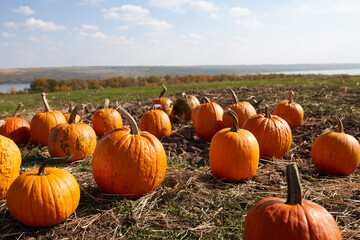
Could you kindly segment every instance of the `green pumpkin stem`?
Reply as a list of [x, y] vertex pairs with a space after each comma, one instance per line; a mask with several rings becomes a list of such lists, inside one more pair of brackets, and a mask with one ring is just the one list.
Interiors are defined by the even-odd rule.
[[23, 105], [24, 104], [20, 103], [19, 104], [17, 108], [14, 112], [12, 116], [12, 117], [16, 117], [16, 115], [19, 110]]
[[162, 98], [167, 90], [167, 88], [163, 83], [163, 89], [159, 96], [159, 98]]
[[289, 93], [288, 103], [292, 103], [293, 99], [294, 93], [295, 92], [291, 91]]
[[227, 114], [232, 117], [233, 121], [233, 125], [231, 129], [229, 130], [232, 132], [239, 132], [240, 130], [238, 124], [238, 119], [237, 115], [232, 109], [228, 108], [225, 112]]
[[137, 125], [135, 120], [134, 119], [124, 108], [119, 105], [119, 106], [116, 107], [116, 111], [117, 109], [125, 118], [129, 123], [131, 132], [134, 135], [140, 135], [139, 133], [139, 129]]
[[265, 107], [265, 117], [271, 119], [272, 117], [269, 110], [269, 106], [267, 104]]
[[109, 99], [107, 98], [105, 98], [104, 107], [104, 109], [108, 109], [109, 107]]
[[296, 163], [290, 163], [290, 164], [286, 166], [286, 178], [288, 187], [287, 194], [287, 200], [284, 204], [295, 205], [302, 205], [301, 186], [299, 174], [298, 169], [296, 165]]
[[46, 97], [47, 94], [43, 92], [42, 91], [41, 95], [43, 103], [45, 107], [45, 112], [52, 112], [52, 110], [49, 105], [47, 100]]
[[225, 90], [230, 93], [235, 104], [238, 104], [239, 103], [239, 99], [238, 98], [233, 90], [234, 89], [228, 88]]
[[38, 172], [38, 175], [45, 175], [45, 168], [48, 164], [57, 163], [62, 163], [66, 162], [72, 158], [72, 154], [70, 154], [65, 157], [55, 157], [49, 158], [45, 160], [44, 161], [41, 165]]
[[343, 133], [344, 133], [344, 128], [342, 122], [339, 117], [335, 115], [334, 117], [333, 115], [333, 118], [335, 121], [337, 125], [338, 131], [338, 132]]

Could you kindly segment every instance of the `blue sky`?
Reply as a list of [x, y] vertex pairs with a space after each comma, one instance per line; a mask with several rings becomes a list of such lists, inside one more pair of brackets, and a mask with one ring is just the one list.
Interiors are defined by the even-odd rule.
[[308, 63], [360, 63], [360, 0], [271, 0], [134, 0], [130, 1], [114, 0], [41, 0], [24, 1], [16, 0], [8, 1], [2, 0], [0, 4], [0, 68], [83, 66], [102, 66], [106, 65], [123, 66], [152, 65], [156, 66], [244, 64], [285, 64]]

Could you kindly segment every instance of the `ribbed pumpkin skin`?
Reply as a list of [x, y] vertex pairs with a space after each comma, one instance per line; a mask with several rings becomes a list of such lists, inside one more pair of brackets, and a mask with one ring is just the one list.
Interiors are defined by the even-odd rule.
[[36, 227], [49, 227], [60, 223], [66, 220], [76, 209], [79, 203], [80, 197], [80, 188], [75, 178], [65, 170], [56, 168], [45, 168], [45, 175], [37, 175], [39, 169], [33, 169], [22, 174], [14, 181], [9, 190], [7, 198], [7, 206], [11, 215], [16, 219], [27, 226]]
[[223, 128], [222, 121], [223, 123], [223, 111], [222, 107], [218, 104], [214, 102], [206, 103], [201, 104], [195, 108], [192, 112], [191, 118], [194, 126], [195, 131], [198, 137], [202, 139], [209, 140], [220, 130]]
[[336, 175], [348, 175], [355, 171], [358, 166], [360, 162], [360, 145], [358, 141], [352, 136], [348, 134], [339, 132], [327, 131], [318, 136], [314, 142], [312, 146], [311, 153], [312, 160], [314, 164], [319, 171]]
[[279, 159], [283, 157], [289, 150], [291, 145], [292, 139], [292, 135], [291, 130], [289, 126], [286, 121], [279, 117], [275, 115], [271, 115], [271, 118], [266, 118], [265, 114], [261, 113], [251, 117], [243, 124], [242, 128], [250, 131], [256, 138], [258, 142], [260, 149], [260, 156], [268, 158], [274, 157]]
[[101, 136], [111, 130], [122, 127], [122, 119], [120, 113], [115, 110], [116, 109], [109, 108], [107, 109], [100, 109], [94, 113], [93, 117], [92, 118], [92, 125], [95, 132], [97, 136]]
[[40, 112], [35, 115], [32, 119], [30, 125], [30, 134], [32, 143], [36, 145], [46, 146], [47, 144], [48, 135], [50, 134], [51, 129], [57, 125], [62, 123], [66, 123], [66, 120], [64, 116], [61, 112], [54, 110], [50, 112]]
[[54, 127], [51, 131], [49, 135], [47, 144], [49, 153], [53, 157], [65, 157], [69, 154], [73, 155], [70, 161], [74, 161], [78, 160], [83, 159], [90, 156], [94, 153], [96, 146], [97, 138], [94, 130], [88, 125], [84, 123], [76, 123], [70, 124], [66, 123], [64, 124], [60, 124]]
[[[248, 102], [244, 102], [246, 101], [235, 104], [233, 104], [225, 108], [226, 111], [229, 108], [234, 111], [237, 115], [238, 119], [238, 125], [241, 126], [242, 126], [245, 121], [250, 117], [256, 115], [256, 111], [254, 107]], [[231, 117], [227, 114], [224, 114], [223, 119], [223, 126], [224, 128], [228, 128], [232, 127], [233, 123], [233, 121]]]
[[331, 214], [321, 206], [308, 200], [303, 200], [303, 205], [291, 205], [285, 204], [286, 199], [270, 197], [261, 200], [252, 207], [247, 214], [245, 221], [244, 232], [244, 240], [278, 240], [282, 239], [301, 240], [341, 240], [341, 232]]
[[187, 95], [187, 98], [181, 98], [177, 99], [174, 105], [174, 110], [176, 115], [182, 119], [186, 120], [190, 120], [191, 118], [192, 110], [198, 106], [200, 105], [200, 103], [198, 99], [195, 96], [191, 95]]
[[148, 132], [140, 131], [138, 136], [130, 134], [129, 129], [119, 129], [112, 132], [112, 133], [103, 137], [99, 142], [94, 153], [92, 165], [94, 178], [99, 187], [106, 193], [117, 194], [129, 199], [136, 199], [154, 190], [160, 185], [164, 178], [167, 165], [166, 154], [162, 144], [157, 138]]
[[173, 109], [173, 103], [171, 99], [167, 98], [166, 98], [160, 97], [162, 98], [156, 98], [153, 102], [151, 106], [152, 107], [157, 104], [161, 105], [160, 109], [164, 111], [169, 117], [172, 115]]
[[21, 162], [21, 154], [19, 149], [17, 145], [11, 139], [4, 136], [0, 135], [0, 199], [4, 199], [11, 184], [19, 175], [20, 168]]
[[247, 180], [254, 176], [257, 170], [259, 161], [259, 146], [257, 141], [253, 134], [248, 131], [243, 129], [238, 132], [234, 132], [230, 131], [230, 128], [226, 128], [217, 132], [211, 140], [209, 156], [210, 167], [213, 174], [218, 178], [227, 181], [232, 181]]
[[302, 107], [298, 104], [294, 102], [291, 102], [291, 103], [287, 100], [282, 100], [275, 108], [273, 114], [278, 116], [282, 118], [289, 124], [290, 128], [294, 128], [298, 126], [302, 123], [304, 115], [304, 111]]
[[141, 131], [147, 131], [152, 134], [160, 140], [161, 140], [162, 137], [170, 137], [171, 133], [171, 122], [169, 116], [163, 111], [159, 109], [155, 109], [157, 110], [151, 110], [144, 113], [139, 122], [139, 126]]
[[25, 144], [29, 142], [30, 140], [30, 124], [24, 119], [16, 117], [11, 117], [3, 119], [6, 123], [0, 127], [0, 134], [7, 137], [11, 139], [17, 144]]

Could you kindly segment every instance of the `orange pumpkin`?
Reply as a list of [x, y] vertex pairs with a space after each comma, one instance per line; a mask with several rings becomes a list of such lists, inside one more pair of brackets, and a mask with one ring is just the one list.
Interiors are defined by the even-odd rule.
[[169, 117], [172, 117], [173, 111], [173, 103], [171, 99], [169, 98], [165, 98], [164, 95], [167, 90], [166, 86], [164, 85], [163, 84], [163, 89], [158, 98], [156, 98], [153, 102], [151, 106], [152, 107], [156, 104], [160, 104], [161, 106], [161, 108], [160, 109], [164, 111]]
[[[254, 115], [256, 115], [256, 111], [254, 107], [248, 102], [245, 101], [239, 102], [239, 100], [235, 93], [231, 88], [227, 88], [226, 90], [230, 93], [234, 102], [235, 103], [231, 105], [226, 107], [225, 110], [230, 109], [234, 111], [237, 115], [238, 119], [238, 126], [242, 126], [245, 121], [250, 117]], [[233, 124], [233, 120], [229, 115], [224, 113], [223, 120], [223, 127], [227, 128], [232, 126]]]
[[193, 109], [191, 117], [194, 127], [196, 133], [199, 138], [206, 140], [210, 140], [214, 136], [216, 132], [223, 128], [222, 121], [223, 123], [223, 111], [222, 107], [218, 104], [214, 102], [209, 102], [211, 101], [207, 98], [204, 99], [208, 102], [199, 105], [194, 109]]
[[48, 135], [50, 134], [51, 129], [57, 125], [62, 123], [66, 123], [66, 120], [64, 116], [61, 112], [55, 110], [51, 110], [46, 98], [46, 94], [42, 92], [41, 96], [42, 96], [43, 103], [45, 107], [45, 112], [40, 112], [35, 115], [32, 119], [30, 125], [30, 135], [32, 143], [36, 145], [46, 146], [47, 144]]
[[227, 181], [232, 181], [247, 180], [254, 176], [257, 170], [259, 161], [259, 146], [257, 140], [251, 132], [243, 129], [239, 129], [237, 115], [233, 110], [229, 109], [224, 112], [229, 115], [233, 120], [233, 128], [225, 128], [217, 132], [212, 139], [210, 145], [209, 159], [211, 171], [218, 178]]
[[120, 195], [126, 198], [132, 199], [136, 199], [152, 191], [158, 187], [163, 180], [165, 175], [167, 165], [166, 154], [162, 144], [155, 136], [148, 132], [144, 131], [139, 131], [135, 121], [126, 110], [119, 106], [118, 108], [123, 114], [130, 124], [131, 131], [127, 128], [123, 128], [114, 130], [110, 133], [105, 135], [99, 142], [94, 153], [92, 165], [94, 179], [98, 186], [106, 193]]
[[147, 131], [152, 134], [160, 140], [161, 140], [162, 137], [170, 137], [171, 131], [171, 122], [169, 117], [165, 112], [160, 109], [155, 109], [161, 107], [161, 106], [157, 104], [153, 106], [153, 109], [144, 113], [139, 122], [139, 126], [141, 131]]
[[253, 116], [246, 120], [242, 127], [244, 129], [248, 130], [253, 133], [257, 140], [259, 144], [260, 150], [260, 156], [264, 158], [281, 158], [289, 151], [291, 144], [292, 140], [292, 136], [291, 129], [285, 120], [275, 115], [271, 115], [267, 106], [265, 108], [265, 114], [261, 113]]
[[244, 240], [271, 240], [288, 239], [311, 240], [341, 240], [341, 233], [333, 216], [323, 207], [313, 202], [306, 200], [302, 200], [301, 193], [301, 186], [298, 172], [295, 162], [286, 167], [287, 185], [288, 183], [287, 199], [275, 197], [269, 197], [261, 200], [250, 209], [246, 216], [244, 230]]
[[29, 142], [30, 140], [30, 125], [26, 120], [22, 118], [16, 117], [16, 115], [18, 111], [22, 105], [24, 104], [20, 103], [14, 113], [12, 117], [6, 118], [0, 121], [0, 134], [7, 137], [11, 139], [17, 144], [25, 144]]
[[[73, 109], [73, 104], [70, 100], [68, 111], [67, 113], [64, 113], [64, 116], [66, 120], [66, 122], [69, 122], [69, 120], [71, 113]], [[74, 123], [77, 123], [81, 121], [81, 117], [77, 114], [75, 118]]]
[[186, 93], [182, 93], [182, 97], [176, 100], [176, 101], [174, 105], [174, 114], [180, 118], [186, 120], [190, 120], [191, 118], [191, 114], [193, 109], [197, 107], [200, 103], [198, 99], [195, 96], [191, 95], [187, 95]]
[[312, 146], [311, 153], [312, 160], [315, 166], [319, 171], [331, 174], [338, 175], [348, 175], [354, 172], [359, 165], [360, 161], [360, 145], [357, 139], [352, 136], [348, 134], [344, 133], [343, 125], [338, 116], [334, 116], [334, 120], [337, 122], [338, 132], [326, 131], [316, 138]]
[[101, 136], [111, 130], [122, 127], [122, 119], [120, 114], [115, 109], [107, 107], [109, 106], [109, 99], [105, 99], [105, 104], [103, 109], [100, 109], [95, 112], [92, 118], [92, 125], [95, 132], [97, 136]]
[[19, 176], [20, 167], [21, 163], [21, 154], [19, 149], [17, 145], [11, 139], [4, 136], [0, 135], [0, 199], [5, 198], [8, 190], [13, 181]]
[[10, 213], [15, 219], [28, 226], [35, 227], [49, 227], [60, 223], [66, 220], [76, 209], [79, 203], [80, 197], [80, 188], [75, 178], [65, 170], [56, 168], [45, 168], [48, 163], [57, 163], [67, 161], [71, 158], [70, 154], [67, 158], [51, 158], [43, 162], [40, 168], [27, 171], [19, 176], [10, 187], [7, 196], [7, 206]]
[[284, 100], [279, 103], [275, 108], [273, 114], [278, 116], [282, 118], [288, 123], [291, 128], [295, 128], [301, 124], [303, 120], [304, 115], [304, 111], [302, 107], [297, 103], [293, 101], [294, 92], [290, 90], [288, 100]]
[[64, 157], [70, 154], [72, 154], [70, 161], [74, 161], [78, 160], [83, 159], [90, 156], [94, 153], [96, 145], [97, 139], [95, 132], [92, 127], [87, 124], [79, 122], [75, 124], [75, 117], [78, 116], [77, 113], [81, 106], [77, 106], [72, 112], [68, 123], [59, 124], [52, 129], [49, 135], [47, 144], [50, 155], [54, 157]]

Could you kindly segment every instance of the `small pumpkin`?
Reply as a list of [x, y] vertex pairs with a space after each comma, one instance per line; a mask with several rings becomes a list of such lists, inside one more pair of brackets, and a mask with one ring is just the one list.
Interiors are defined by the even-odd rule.
[[338, 132], [326, 131], [316, 138], [312, 146], [311, 153], [312, 160], [315, 166], [319, 171], [331, 174], [338, 175], [348, 175], [354, 172], [359, 165], [360, 161], [360, 145], [357, 139], [350, 135], [345, 133], [343, 125], [339, 117], [334, 115], [334, 120], [336, 121]]
[[246, 120], [242, 127], [244, 129], [248, 130], [253, 133], [257, 140], [259, 144], [260, 150], [260, 156], [264, 158], [281, 158], [289, 151], [291, 144], [292, 140], [292, 136], [291, 129], [285, 120], [275, 115], [270, 114], [268, 106], [265, 106], [265, 114], [261, 113], [253, 116]]
[[152, 134], [160, 140], [161, 140], [162, 137], [170, 137], [171, 133], [171, 122], [169, 116], [163, 111], [159, 109], [160, 105], [157, 104], [152, 107], [152, 110], [150, 110], [144, 113], [139, 122], [139, 126], [141, 131], [147, 131]]
[[30, 123], [30, 135], [32, 143], [36, 145], [46, 146], [47, 144], [48, 135], [50, 134], [51, 129], [57, 125], [62, 123], [66, 123], [66, 119], [62, 113], [56, 110], [52, 110], [49, 105], [46, 98], [46, 93], [41, 93], [42, 100], [45, 107], [45, 111], [37, 113], [32, 119]]
[[[228, 91], [231, 95], [234, 102], [234, 104], [228, 106], [224, 109], [230, 109], [234, 111], [237, 115], [238, 119], [238, 126], [242, 126], [245, 121], [250, 117], [254, 115], [256, 115], [256, 111], [254, 107], [248, 102], [244, 101], [240, 102], [234, 91], [230, 88], [227, 88], [226, 91]], [[223, 120], [223, 127], [227, 128], [232, 126], [233, 124], [233, 120], [229, 115], [224, 113]]]
[[10, 213], [15, 219], [28, 226], [35, 227], [49, 227], [60, 223], [66, 220], [76, 209], [79, 203], [80, 197], [80, 189], [75, 177], [63, 169], [55, 168], [45, 168], [48, 164], [68, 161], [71, 157], [71, 155], [64, 158], [50, 158], [44, 161], [38, 169], [30, 170], [20, 175], [12, 184], [9, 189], [7, 197], [7, 206]]
[[97, 136], [102, 136], [109, 131], [117, 128], [121, 128], [122, 126], [122, 119], [120, 114], [115, 109], [111, 108], [109, 108], [109, 99], [105, 99], [105, 101], [104, 108], [102, 109], [97, 110], [94, 114], [92, 118], [92, 125], [95, 132]]
[[257, 170], [259, 161], [259, 154], [260, 154], [258, 142], [252, 133], [243, 129], [239, 129], [237, 115], [233, 110], [229, 109], [224, 112], [229, 115], [233, 120], [233, 124], [232, 128], [226, 128], [222, 129], [215, 134], [210, 143], [209, 160], [211, 171], [218, 178], [227, 181], [232, 181], [247, 180], [254, 176]]
[[21, 158], [21, 154], [19, 149], [17, 145], [11, 139], [4, 136], [0, 135], [0, 199], [5, 198], [9, 188], [12, 183], [19, 175], [20, 167], [22, 159]]
[[30, 140], [30, 125], [26, 120], [22, 118], [16, 117], [16, 115], [18, 111], [23, 105], [21, 102], [11, 117], [0, 120], [0, 134], [7, 137], [11, 139], [17, 144], [25, 144], [29, 142]]
[[304, 117], [304, 111], [300, 104], [297, 103], [293, 101], [294, 92], [290, 90], [288, 100], [284, 100], [279, 103], [275, 108], [273, 112], [273, 114], [278, 116], [282, 118], [289, 124], [290, 128], [295, 128], [299, 126], [302, 122]]
[[248, 212], [246, 216], [244, 230], [244, 240], [261, 240], [265, 239], [269, 240], [288, 239], [315, 240], [341, 240], [341, 232], [333, 216], [323, 207], [311, 201], [306, 200], [302, 200], [300, 180], [296, 163], [291, 163], [286, 168], [286, 175], [288, 188], [287, 195], [287, 199], [275, 197], [269, 197], [261, 200], [254, 205]]
[[[66, 122], [69, 122], [69, 120], [71, 113], [73, 109], [73, 102], [71, 101], [70, 100], [69, 105], [68, 112], [63, 114], [65, 115], [64, 116], [66, 120]], [[77, 114], [75, 118], [74, 123], [77, 123], [81, 121], [81, 119], [80, 115]]]
[[210, 141], [213, 136], [214, 136], [216, 132], [223, 128], [222, 121], [223, 123], [223, 111], [222, 107], [218, 104], [214, 102], [210, 102], [210, 101], [206, 96], [205, 98], [206, 102], [201, 104], [194, 109], [193, 109], [191, 117], [194, 127], [196, 133], [199, 138]]
[[167, 90], [167, 88], [164, 84], [163, 86], [163, 89], [158, 98], [154, 99], [152, 103], [151, 107], [155, 105], [156, 104], [160, 104], [161, 106], [161, 108], [160, 109], [164, 111], [169, 117], [172, 117], [173, 113], [173, 103], [171, 99], [169, 98], [165, 98], [164, 95]]
[[186, 120], [190, 120], [191, 118], [191, 114], [193, 109], [197, 107], [200, 103], [198, 99], [195, 96], [191, 95], [187, 95], [186, 93], [182, 93], [182, 97], [177, 99], [175, 102], [174, 107], [174, 111], [175, 115], [182, 119]]
[[104, 136], [98, 143], [93, 156], [92, 166], [94, 179], [98, 186], [105, 192], [111, 194], [117, 194], [129, 199], [136, 199], [154, 190], [160, 185], [164, 178], [167, 165], [166, 154], [162, 144], [155, 136], [148, 132], [144, 131], [139, 131], [137, 124], [130, 114], [119, 105], [118, 109], [124, 116], [130, 124], [130, 132], [128, 128], [122, 128], [113, 130]]
[[78, 160], [83, 159], [90, 156], [94, 153], [96, 146], [97, 138], [95, 132], [92, 127], [85, 123], [80, 123], [82, 122], [75, 123], [75, 118], [80, 107], [85, 107], [79, 105], [73, 109], [68, 123], [59, 124], [52, 129], [49, 135], [47, 144], [50, 155], [54, 157], [64, 157], [70, 154], [72, 154], [70, 161], [74, 161]]

